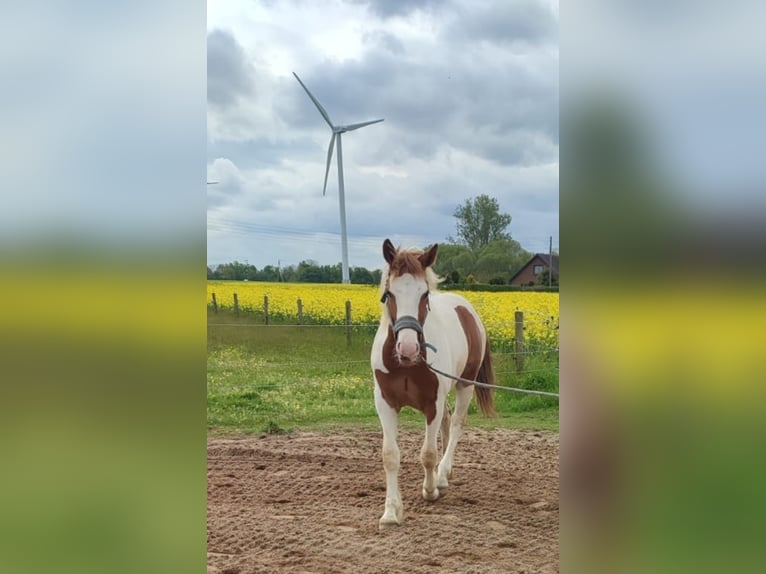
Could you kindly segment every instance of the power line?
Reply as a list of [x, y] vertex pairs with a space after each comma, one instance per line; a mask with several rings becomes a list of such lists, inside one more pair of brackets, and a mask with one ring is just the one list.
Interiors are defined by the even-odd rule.
[[[240, 221], [215, 216], [208, 219], [208, 223], [212, 224], [243, 228], [248, 230], [261, 231], [292, 234], [305, 235], [322, 234], [338, 236], [341, 234], [335, 232], [327, 231], [310, 230], [291, 228]], [[381, 235], [373, 234], [355, 233], [354, 236], [359, 237], [373, 238], [378, 239]]]
[[[322, 232], [306, 233], [307, 234], [285, 232], [281, 233], [250, 230], [228, 226], [212, 225], [208, 227], [208, 231], [230, 233], [252, 237], [257, 237], [284, 241], [314, 243], [336, 244], [340, 236]], [[378, 248], [382, 240], [360, 239], [350, 237], [349, 242], [357, 246], [372, 247]]]
[[[339, 232], [299, 229], [245, 222], [215, 216], [208, 219], [208, 230], [213, 231], [273, 239], [329, 243], [336, 243], [342, 237]], [[551, 250], [559, 252], [558, 243], [553, 244], [553, 236], [548, 235], [533, 238], [513, 237], [524, 248], [532, 252], [545, 252]], [[373, 247], [377, 248], [384, 238], [384, 234], [353, 233], [348, 235], [348, 239], [358, 247]], [[446, 243], [445, 239], [433, 241], [423, 236], [406, 234], [392, 234], [392, 237], [404, 237], [415, 243], [426, 245], [433, 243]], [[546, 249], [541, 248], [544, 244]]]
[[[275, 239], [301, 241], [335, 243], [340, 240], [340, 234], [332, 232], [294, 229], [256, 224], [220, 218], [210, 218], [208, 222], [208, 230]], [[378, 248], [383, 239], [383, 235], [365, 234], [349, 234], [349, 238], [355, 245]], [[422, 241], [425, 245], [428, 241]]]

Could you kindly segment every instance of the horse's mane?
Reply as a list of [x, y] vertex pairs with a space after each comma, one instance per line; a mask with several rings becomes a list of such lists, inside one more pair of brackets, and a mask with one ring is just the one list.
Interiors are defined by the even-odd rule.
[[415, 248], [409, 248], [405, 249], [397, 249], [394, 259], [390, 265], [386, 265], [383, 269], [379, 291], [381, 296], [386, 289], [388, 284], [389, 278], [397, 277], [407, 273], [417, 277], [425, 278], [429, 291], [436, 291], [439, 283], [442, 281], [430, 267], [423, 269], [422, 265], [419, 258], [425, 252], [421, 249]]

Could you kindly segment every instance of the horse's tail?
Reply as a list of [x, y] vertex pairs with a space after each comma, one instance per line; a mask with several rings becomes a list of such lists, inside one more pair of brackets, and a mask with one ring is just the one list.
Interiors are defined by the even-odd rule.
[[[475, 392], [478, 405], [480, 409], [485, 416], [492, 417], [496, 416], [496, 412], [494, 408], [493, 395], [494, 390], [490, 388], [475, 386]], [[479, 369], [476, 379], [479, 382], [490, 384], [495, 384], [495, 378], [491, 360], [490, 345], [489, 337], [487, 335], [486, 339], [484, 357]]]

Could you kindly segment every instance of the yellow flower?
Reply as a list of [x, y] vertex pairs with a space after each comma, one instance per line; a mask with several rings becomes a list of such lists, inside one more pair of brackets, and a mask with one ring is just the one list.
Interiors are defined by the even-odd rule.
[[[298, 300], [301, 299], [304, 321], [326, 324], [344, 324], [346, 315], [345, 302], [351, 301], [352, 321], [353, 325], [376, 324], [380, 318], [380, 308], [377, 286], [360, 285], [216, 281], [207, 281], [208, 302], [212, 301], [213, 292], [220, 308], [233, 309], [234, 294], [237, 294], [240, 309], [247, 312], [263, 312], [264, 296], [268, 297], [270, 317], [298, 323]], [[515, 332], [515, 311], [523, 311], [525, 339], [544, 342], [552, 346], [558, 346], [559, 293], [523, 292], [457, 292], [471, 302], [477, 310], [493, 340], [512, 340]]]

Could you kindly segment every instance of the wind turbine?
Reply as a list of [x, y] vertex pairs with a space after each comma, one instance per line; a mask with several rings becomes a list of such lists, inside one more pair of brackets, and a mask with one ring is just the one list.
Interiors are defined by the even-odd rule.
[[355, 130], [359, 128], [384, 121], [380, 119], [348, 125], [334, 125], [326, 111], [294, 72], [292, 73], [303, 88], [331, 129], [332, 135], [329, 144], [323, 190], [325, 196], [328, 176], [336, 138], [338, 151], [337, 156], [340, 213], [342, 248], [342, 283], [350, 283], [348, 258], [344, 185], [342, 155], [342, 133]]

